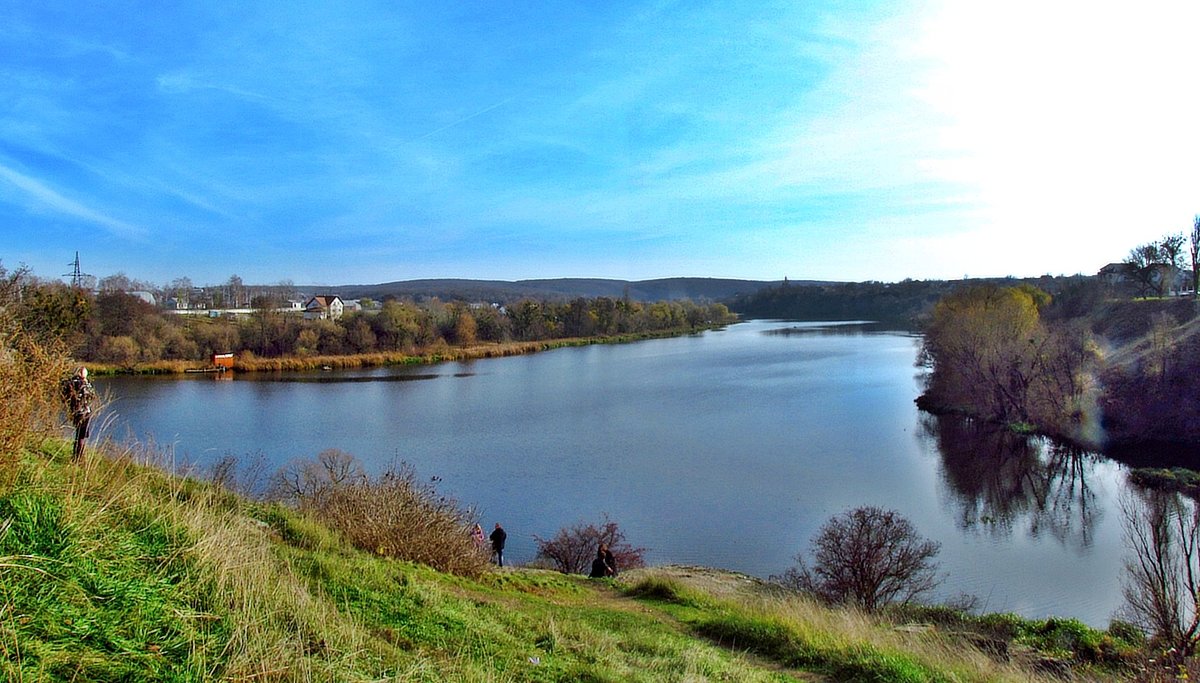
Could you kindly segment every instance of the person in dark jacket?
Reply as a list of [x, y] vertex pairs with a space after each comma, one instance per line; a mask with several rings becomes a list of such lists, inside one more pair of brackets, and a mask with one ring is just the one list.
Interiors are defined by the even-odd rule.
[[498, 566], [503, 567], [503, 552], [507, 536], [505, 531], [499, 522], [497, 522], [493, 531], [489, 537], [492, 547], [492, 551], [496, 558]]
[[610, 550], [607, 544], [601, 544], [600, 551], [604, 556], [606, 564], [608, 568], [609, 576], [617, 576], [617, 566], [614, 555]]
[[77, 462], [83, 455], [86, 440], [89, 435], [90, 422], [92, 415], [92, 405], [95, 395], [94, 389], [88, 380], [86, 367], [81, 366], [71, 377], [63, 381], [62, 386], [63, 399], [66, 403], [67, 411], [75, 429], [75, 436], [72, 459]]
[[611, 577], [616, 575], [615, 559], [605, 544], [601, 544], [598, 549], [597, 556], [593, 561], [589, 575], [590, 578], [598, 578]]

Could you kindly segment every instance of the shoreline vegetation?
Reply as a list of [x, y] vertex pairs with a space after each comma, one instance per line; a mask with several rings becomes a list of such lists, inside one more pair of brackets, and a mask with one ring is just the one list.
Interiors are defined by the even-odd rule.
[[[248, 351], [236, 355], [232, 368], [233, 372], [257, 372], [314, 371], [329, 369], [348, 369], [408, 365], [421, 365], [517, 356], [562, 348], [580, 347], [601, 344], [616, 344], [684, 336], [710, 330], [719, 330], [734, 322], [696, 327], [636, 333], [526, 341], [515, 341], [476, 343], [465, 345], [436, 344], [426, 348], [403, 351], [261, 358]], [[106, 363], [90, 362], [83, 363], [91, 373], [99, 375], [169, 375], [211, 369], [211, 364], [200, 361], [175, 361], [140, 362], [131, 367]]]
[[963, 415], [1050, 437], [1061, 442], [1094, 451], [1130, 453], [1137, 446], [1165, 451], [1200, 444], [1200, 352], [1200, 317], [1196, 303], [1189, 299], [1113, 300], [1096, 283], [1089, 283], [1053, 296], [1029, 284], [1004, 286], [991, 284], [964, 287], [936, 302], [925, 330], [920, 362], [930, 370], [926, 388], [917, 401], [918, 407], [930, 413]]
[[939, 300], [932, 312], [921, 353], [930, 372], [927, 389], [915, 402], [923, 412], [989, 421], [1020, 433], [1041, 435], [1074, 448], [1101, 453], [1130, 467], [1129, 480], [1143, 489], [1184, 495], [1200, 501], [1200, 460], [1195, 449], [1200, 443], [1200, 414], [1195, 397], [1200, 393], [1200, 317], [1191, 299], [1144, 299], [1115, 301], [1094, 284], [1061, 291], [1056, 298], [1029, 284], [1006, 286], [991, 284], [963, 288]]

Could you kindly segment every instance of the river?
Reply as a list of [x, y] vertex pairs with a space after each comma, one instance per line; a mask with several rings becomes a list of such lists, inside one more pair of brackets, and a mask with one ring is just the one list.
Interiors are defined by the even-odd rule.
[[249, 373], [228, 379], [115, 377], [96, 380], [109, 401], [106, 436], [155, 443], [169, 461], [203, 472], [227, 454], [267, 471], [332, 447], [354, 455], [376, 473], [396, 459], [411, 464], [421, 478], [437, 478], [436, 488], [476, 510], [486, 529], [499, 520], [509, 532], [509, 560], [533, 560], [536, 536], [547, 537], [563, 526], [612, 517], [651, 562], [712, 565], [764, 577], [784, 571], [829, 517], [859, 504], [896, 509], [925, 537], [938, 541], [944, 581], [935, 597], [974, 594], [985, 611], [1013, 611], [1030, 617], [1070, 616], [1104, 627], [1119, 606], [1123, 554], [1119, 502], [1127, 487], [1124, 468], [1112, 460], [919, 412], [913, 402], [920, 392], [921, 370], [915, 366], [920, 339], [909, 333], [872, 330], [868, 325], [753, 321], [702, 334], [626, 344], [567, 348], [523, 356], [413, 367], [287, 374]]

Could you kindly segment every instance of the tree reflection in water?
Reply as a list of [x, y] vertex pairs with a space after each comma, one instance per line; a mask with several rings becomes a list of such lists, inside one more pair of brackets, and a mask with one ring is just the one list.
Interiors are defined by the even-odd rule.
[[983, 531], [994, 536], [1006, 536], [1022, 526], [1034, 537], [1048, 533], [1065, 545], [1086, 548], [1092, 544], [1095, 527], [1102, 513], [1087, 479], [1100, 456], [1057, 444], [1045, 438], [1024, 436], [998, 426], [955, 416], [935, 416], [924, 413], [922, 420], [924, 436], [935, 441], [941, 459], [943, 483], [960, 507], [959, 527], [964, 529]]

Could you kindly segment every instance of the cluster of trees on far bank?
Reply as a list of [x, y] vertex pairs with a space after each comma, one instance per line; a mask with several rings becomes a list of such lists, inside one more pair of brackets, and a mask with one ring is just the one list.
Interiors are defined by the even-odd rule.
[[337, 320], [305, 318], [298, 312], [284, 312], [267, 302], [247, 316], [214, 317], [168, 313], [122, 290], [110, 289], [97, 293], [19, 274], [20, 303], [17, 312], [24, 327], [46, 338], [62, 340], [77, 359], [129, 368], [159, 361], [204, 361], [216, 353], [235, 353], [270, 358], [422, 351], [437, 346], [685, 331], [733, 322], [735, 318], [722, 303], [699, 304], [684, 300], [649, 303], [603, 297], [556, 302], [525, 299], [507, 307], [434, 300], [419, 303], [390, 299], [374, 310], [346, 314]]
[[785, 281], [779, 286], [762, 288], [752, 293], [735, 296], [730, 303], [730, 308], [745, 318], [771, 318], [801, 320], [867, 320], [899, 325], [907, 329], [922, 326], [936, 302], [967, 284], [987, 284], [1008, 285], [1021, 283], [1030, 284], [1053, 294], [1091, 279], [1082, 275], [1063, 277], [1046, 276], [1028, 279], [1000, 278], [989, 280], [905, 280], [893, 283], [874, 281], [842, 283], [818, 283], [796, 284]]
[[1181, 232], [1132, 249], [1125, 262], [1107, 265], [1098, 278], [1077, 278], [1051, 293], [1027, 283], [977, 283], [960, 286], [940, 299], [931, 311], [925, 330], [923, 358], [932, 371], [920, 405], [931, 410], [959, 412], [1009, 424], [1018, 424], [1093, 447], [1152, 442], [1200, 444], [1200, 320], [1195, 288], [1200, 247], [1200, 216], [1196, 216], [1191, 236], [1192, 272], [1184, 270], [1185, 237]]
[[983, 416], [1004, 422], [1031, 425], [1065, 436], [1080, 438], [1087, 419], [1088, 393], [1095, 385], [1088, 380], [1099, 352], [1087, 331], [1072, 325], [1046, 326], [1041, 314], [1051, 301], [1049, 294], [1029, 285], [1006, 286], [984, 285], [965, 288], [943, 298], [935, 305], [925, 336], [923, 359], [933, 370], [921, 405]]
[[1104, 284], [1093, 280], [1054, 297], [1027, 285], [966, 287], [938, 301], [925, 332], [923, 359], [932, 371], [919, 405], [936, 412], [952, 411], [1026, 427], [1091, 447], [1107, 447], [1149, 442], [1200, 444], [1200, 322], [1195, 300], [1184, 298], [1146, 299], [1113, 299]]

